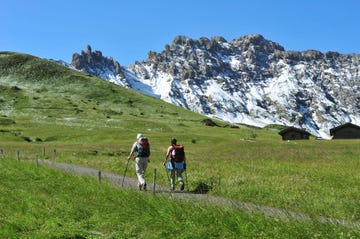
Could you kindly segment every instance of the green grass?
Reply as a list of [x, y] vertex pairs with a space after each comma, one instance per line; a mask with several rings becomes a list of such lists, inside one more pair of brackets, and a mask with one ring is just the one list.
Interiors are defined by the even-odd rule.
[[222, 207], [200, 203], [190, 203], [173, 200], [167, 195], [156, 195], [141, 193], [131, 190], [124, 190], [115, 188], [104, 180], [100, 185], [94, 177], [82, 177], [63, 173], [57, 170], [48, 168], [23, 161], [10, 160], [2, 158], [0, 164], [3, 171], [0, 187], [1, 199], [2, 209], [0, 213], [0, 238], [168, 238], [172, 237], [185, 238], [354, 238], [360, 235], [355, 229], [338, 227], [313, 220], [307, 221], [283, 221], [265, 217], [260, 214], [250, 214], [239, 211], [226, 206]]
[[[187, 158], [188, 189], [195, 190], [202, 185], [210, 189], [209, 194], [245, 202], [285, 209], [307, 214], [315, 218], [322, 216], [355, 222], [360, 220], [360, 194], [359, 190], [360, 168], [360, 153], [359, 140], [324, 140], [282, 141], [277, 132], [283, 128], [276, 126], [270, 126], [263, 129], [241, 125], [237, 129], [217, 120], [218, 127], [203, 126], [205, 117], [150, 97], [123, 88], [107, 82], [28, 55], [0, 51], [0, 148], [8, 159], [32, 162], [37, 157], [63, 162], [83, 165], [115, 173], [123, 173], [127, 156], [137, 133], [141, 132], [150, 139], [152, 154], [146, 177], [150, 179], [155, 168], [158, 172], [158, 183], [168, 185], [166, 174], [161, 165], [171, 138], [176, 137], [185, 147]], [[214, 238], [232, 238], [238, 232], [245, 238], [279, 238], [274, 234], [260, 234], [272, 227], [279, 228], [281, 238], [316, 238], [317, 228], [325, 228], [335, 234], [328, 234], [320, 230], [319, 238], [350, 238], [343, 228], [333, 225], [311, 225], [273, 221], [256, 215], [248, 215], [228, 209], [199, 204], [190, 206], [184, 215], [198, 210], [198, 231], [187, 232], [188, 227], [193, 228], [191, 219], [185, 220], [187, 227], [171, 225], [186, 238], [193, 232], [192, 238], [202, 238], [210, 230]], [[148, 238], [151, 233], [156, 234], [160, 227], [154, 227], [151, 232], [144, 232], [139, 228], [143, 221], [137, 221], [136, 226], [124, 221], [127, 227], [108, 226], [107, 230], [96, 229], [107, 235], [128, 235], [127, 238]], [[89, 239], [91, 230], [82, 224], [78, 226], [71, 210], [61, 214], [59, 209], [53, 213], [56, 218], [69, 218], [66, 235], [86, 235]], [[109, 186], [109, 190], [125, 195], [123, 201], [131, 201], [130, 197], [144, 197], [160, 211], [160, 205], [150, 197], [129, 191], [115, 190]], [[80, 196], [74, 193], [74, 188], [63, 188], [63, 193], [70, 195], [68, 199], [55, 195], [48, 198], [58, 198], [59, 205], [71, 203], [66, 201]], [[167, 222], [178, 218], [169, 205], [170, 215], [163, 216], [168, 220], [156, 222], [165, 226]], [[85, 185], [77, 187], [95, 191], [90, 179], [83, 179]], [[84, 211], [91, 203], [82, 201], [74, 210]], [[9, 208], [8, 216], [12, 221], [19, 214], [17, 210]], [[214, 229], [204, 229], [213, 222], [220, 222]], [[28, 190], [24, 186], [24, 196], [39, 189]], [[172, 201], [161, 200], [161, 204], [173, 205]], [[11, 202], [14, 198], [9, 198], [6, 192], [3, 200]], [[134, 170], [129, 170], [128, 176], [136, 177]], [[70, 177], [76, 187], [78, 177]], [[37, 185], [30, 176], [27, 183]], [[128, 210], [138, 210], [132, 203]], [[41, 223], [33, 218], [26, 218], [30, 221], [35, 220], [37, 226]], [[97, 214], [98, 224], [104, 218]], [[241, 224], [242, 220], [250, 220], [249, 224]], [[95, 204], [93, 211], [102, 210]], [[23, 184], [13, 179], [13, 185]], [[264, 228], [255, 234], [254, 228]], [[104, 204], [112, 204], [113, 197]], [[226, 224], [226, 217], [234, 218]], [[45, 212], [36, 212], [44, 218]], [[52, 236], [60, 239], [61, 233]], [[167, 233], [157, 236], [167, 238]], [[9, 174], [18, 175], [13, 169]], [[9, 236], [16, 232], [9, 229]], [[216, 220], [216, 215], [220, 215], [221, 220]], [[180, 210], [181, 204], [175, 207]], [[69, 176], [57, 175], [62, 178]], [[67, 186], [55, 184], [59, 187]], [[107, 198], [104, 193], [101, 197]]]

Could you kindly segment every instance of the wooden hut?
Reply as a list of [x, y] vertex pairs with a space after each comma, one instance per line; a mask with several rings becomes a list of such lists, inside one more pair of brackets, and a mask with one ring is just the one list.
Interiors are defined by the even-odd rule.
[[282, 137], [282, 140], [308, 140], [311, 134], [306, 131], [302, 129], [300, 129], [293, 127], [289, 127], [285, 129], [279, 132], [279, 133]]
[[330, 130], [330, 135], [334, 137], [331, 138], [336, 139], [360, 139], [360, 126], [355, 125], [351, 123], [347, 123], [331, 129]]

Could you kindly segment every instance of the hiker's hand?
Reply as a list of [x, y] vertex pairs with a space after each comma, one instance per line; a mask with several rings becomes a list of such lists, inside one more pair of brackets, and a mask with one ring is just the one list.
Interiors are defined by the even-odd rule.
[[165, 162], [164, 162], [162, 164], [165, 168]]
[[128, 156], [127, 160], [129, 161], [131, 158], [131, 156]]

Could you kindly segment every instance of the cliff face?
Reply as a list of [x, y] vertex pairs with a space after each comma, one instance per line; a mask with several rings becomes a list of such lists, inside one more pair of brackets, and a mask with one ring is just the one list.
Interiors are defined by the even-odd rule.
[[[164, 100], [202, 114], [235, 123], [243, 123], [260, 126], [264, 126], [268, 124], [282, 124], [302, 128], [314, 135], [329, 138], [329, 129], [345, 122], [360, 123], [360, 54], [345, 55], [334, 52], [323, 53], [313, 50], [300, 52], [294, 51], [287, 51], [277, 43], [270, 41], [258, 34], [243, 36], [228, 43], [223, 37], [203, 38], [196, 40], [182, 36], [177, 36], [170, 45], [166, 45], [161, 53], [149, 52], [147, 61], [137, 62], [126, 67], [114, 66], [112, 59], [102, 57], [98, 51], [91, 53], [90, 47], [80, 55], [74, 54], [72, 65], [90, 74], [94, 74], [96, 68], [96, 75], [122, 85], [160, 98]], [[110, 78], [97, 73], [109, 68], [113, 69]], [[93, 56], [83, 58], [82, 55]]]

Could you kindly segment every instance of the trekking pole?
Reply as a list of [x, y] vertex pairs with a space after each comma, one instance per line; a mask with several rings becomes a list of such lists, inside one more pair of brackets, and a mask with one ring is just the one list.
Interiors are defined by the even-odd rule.
[[188, 171], [184, 170], [185, 174], [185, 185], [189, 191], [187, 176], [187, 172]]
[[124, 183], [126, 173], [128, 168], [128, 165], [130, 160], [127, 160], [126, 166], [124, 172], [122, 183], [122, 188]]
[[168, 180], [169, 184], [170, 183], [170, 179], [168, 171], [165, 165], [164, 169], [165, 169]]

